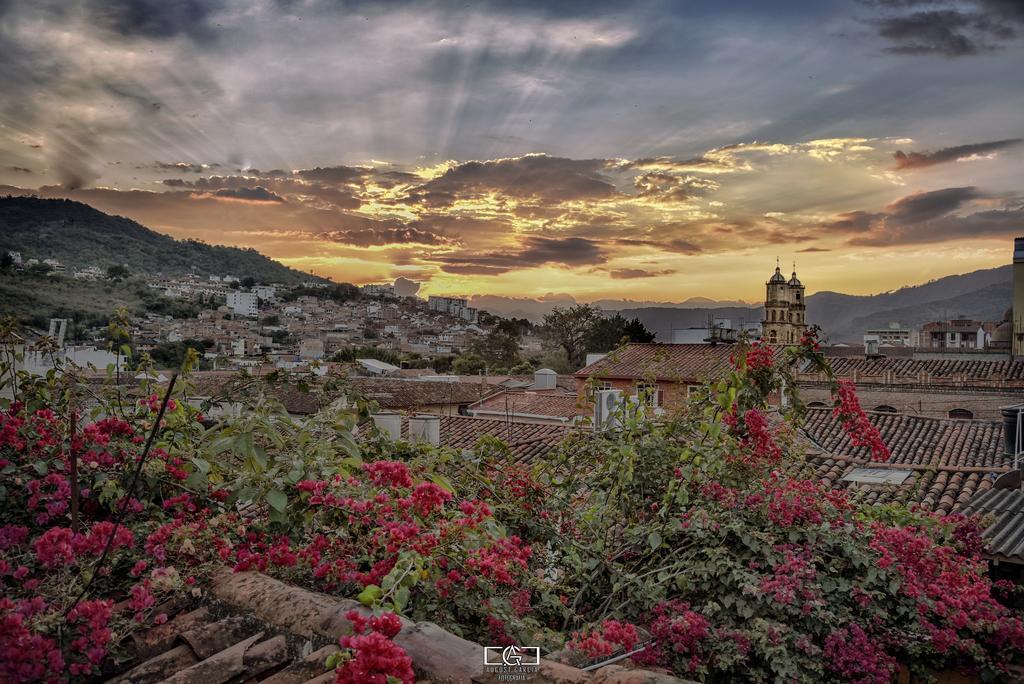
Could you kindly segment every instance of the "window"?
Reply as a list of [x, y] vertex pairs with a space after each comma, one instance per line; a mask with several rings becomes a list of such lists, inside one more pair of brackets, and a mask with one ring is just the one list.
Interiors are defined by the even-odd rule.
[[964, 420], [973, 419], [974, 415], [972, 411], [965, 409], [960, 408], [956, 408], [948, 411], [948, 417], [952, 419], [959, 419]]
[[774, 309], [770, 311], [770, 318], [771, 322], [775, 322], [776, 320], [776, 313]]
[[585, 394], [587, 401], [595, 401], [599, 392], [603, 390], [609, 390], [614, 388], [611, 382], [606, 380], [604, 381], [591, 381], [586, 384]]
[[887, 468], [854, 468], [842, 478], [842, 481], [866, 484], [901, 484], [910, 476], [911, 470], [899, 470]]
[[879, 405], [874, 408], [874, 411], [879, 412], [892, 413], [896, 413], [898, 412], [896, 408], [889, 405]]
[[774, 330], [770, 330], [769, 333], [769, 343], [776, 343], [777, 341], [777, 332]]
[[657, 384], [647, 383], [640, 382], [636, 386], [636, 397], [650, 406], [654, 407], [661, 406], [663, 401], [663, 391], [658, 388]]

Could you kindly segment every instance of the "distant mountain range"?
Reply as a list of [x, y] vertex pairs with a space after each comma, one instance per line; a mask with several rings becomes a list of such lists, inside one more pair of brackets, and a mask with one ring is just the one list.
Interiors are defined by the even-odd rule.
[[211, 245], [191, 240], [178, 240], [151, 230], [127, 218], [105, 214], [83, 203], [61, 199], [43, 199], [31, 197], [0, 197], [0, 252], [19, 251], [23, 258], [54, 258], [66, 266], [76, 268], [95, 266], [105, 269], [115, 265], [125, 265], [131, 274], [142, 276], [179, 276], [194, 272], [201, 276], [230, 274], [239, 278], [252, 277], [261, 282], [275, 282], [291, 285], [305, 281], [322, 279], [287, 267], [253, 250]]
[[[821, 326], [832, 342], [860, 342], [865, 330], [886, 327], [891, 323], [917, 328], [930, 321], [964, 317], [986, 321], [1001, 321], [1012, 300], [1011, 265], [945, 277], [920, 285], [908, 286], [892, 292], [861, 296], [825, 291], [807, 296], [807, 320]], [[658, 341], [671, 342], [673, 329], [705, 327], [709, 315], [732, 320], [733, 326], [761, 321], [764, 307], [736, 301], [717, 301], [704, 298], [693, 298], [679, 303], [641, 303], [625, 300], [601, 300], [593, 303], [604, 310], [617, 311], [627, 318], [638, 317], [650, 331], [656, 332]], [[513, 315], [539, 320], [555, 306], [571, 306], [577, 302], [567, 295], [540, 300], [494, 297], [474, 298], [474, 305], [502, 315]]]

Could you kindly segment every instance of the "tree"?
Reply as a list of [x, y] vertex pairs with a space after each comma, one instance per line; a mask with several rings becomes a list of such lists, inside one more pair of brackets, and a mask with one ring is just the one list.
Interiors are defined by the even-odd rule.
[[468, 352], [459, 356], [452, 362], [451, 369], [452, 373], [459, 375], [476, 375], [487, 369], [486, 361], [480, 356], [472, 352]]
[[519, 338], [518, 327], [514, 321], [502, 320], [485, 336], [475, 341], [471, 346], [471, 353], [482, 358], [488, 367], [495, 369], [507, 369], [520, 363], [519, 350]]
[[576, 370], [584, 365], [586, 350], [586, 339], [595, 322], [602, 316], [598, 309], [586, 304], [581, 304], [568, 309], [555, 307], [550, 314], [545, 316], [541, 330], [541, 336], [553, 344], [565, 350], [571, 366]]
[[14, 265], [14, 258], [10, 253], [5, 251], [0, 256], [0, 271], [7, 271], [11, 270]]
[[257, 283], [255, 278], [251, 276], [245, 276], [241, 281], [241, 286], [246, 288], [250, 288], [254, 287]]
[[612, 316], [600, 318], [594, 321], [586, 337], [586, 350], [592, 352], [609, 352], [627, 342], [652, 342], [655, 337], [637, 318], [628, 321], [621, 314], [617, 313]]
[[130, 274], [129, 270], [123, 265], [113, 265], [107, 268], [106, 277], [109, 279], [115, 281], [119, 281], [127, 278]]

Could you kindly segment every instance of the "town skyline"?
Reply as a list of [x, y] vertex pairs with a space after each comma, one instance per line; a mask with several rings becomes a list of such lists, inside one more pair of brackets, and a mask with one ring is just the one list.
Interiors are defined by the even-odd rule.
[[1024, 191], [1021, 187], [1024, 94], [1011, 86], [1024, 62], [1024, 15], [1014, 4], [988, 0], [915, 2], [782, 3], [775, 7], [644, 2], [625, 10], [612, 3], [485, 3], [469, 9], [453, 4], [191, 3], [187, 12], [145, 3], [83, 3], [77, 12], [53, 3], [4, 3], [0, 9], [0, 49], [10, 67], [0, 103], [0, 193], [72, 198], [179, 238], [253, 248], [287, 265], [356, 285], [406, 278], [422, 283], [421, 293], [675, 302], [695, 297], [757, 301], [778, 257], [787, 276], [793, 261], [808, 290], [870, 294], [1009, 263], [1006, 242], [1024, 228]]

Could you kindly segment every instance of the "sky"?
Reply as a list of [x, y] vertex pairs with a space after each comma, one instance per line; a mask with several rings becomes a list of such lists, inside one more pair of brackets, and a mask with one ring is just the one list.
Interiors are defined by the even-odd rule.
[[1013, 0], [620, 1], [364, 2], [333, 0], [0, 0], [0, 193], [73, 198], [175, 236], [256, 249], [295, 268], [357, 284], [405, 278], [422, 284], [419, 293], [680, 301], [696, 296], [757, 301], [778, 259], [787, 273], [794, 263], [807, 289], [867, 294], [1010, 262], [1012, 238], [1024, 232], [1024, 2]]

